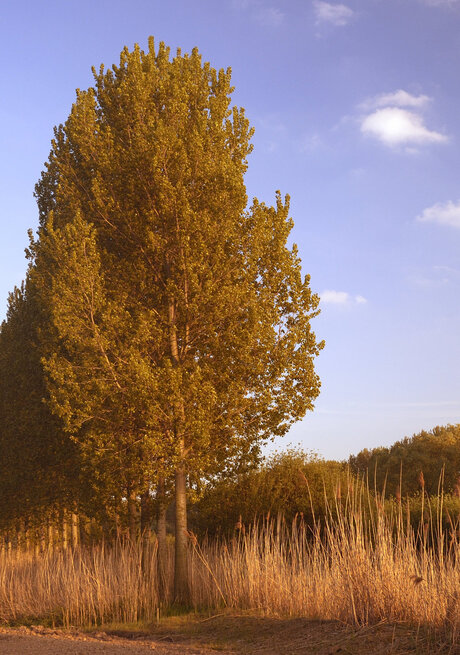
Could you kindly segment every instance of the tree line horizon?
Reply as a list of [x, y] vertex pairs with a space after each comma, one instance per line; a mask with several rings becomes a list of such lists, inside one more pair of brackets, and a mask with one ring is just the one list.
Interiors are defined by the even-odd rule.
[[75, 517], [80, 513], [116, 523], [123, 512], [133, 533], [140, 514], [141, 526], [150, 520], [153, 502], [157, 508], [159, 563], [165, 555], [167, 498], [172, 492], [175, 500], [175, 602], [187, 604], [187, 495], [207, 478], [250, 467], [260, 455], [261, 443], [283, 434], [313, 406], [321, 385], [313, 363], [325, 343], [317, 340], [310, 323], [318, 313], [319, 297], [311, 291], [309, 275], [303, 276], [297, 247], [287, 245], [293, 222], [289, 215], [289, 197], [277, 192], [274, 206], [248, 199], [244, 182], [253, 131], [243, 109], [231, 105], [231, 69], [216, 71], [197, 51], [173, 56], [163, 42], [157, 49], [151, 36], [147, 50], [123, 48], [118, 65], [93, 71], [95, 85], [84, 91], [78, 89], [67, 121], [55, 128], [49, 158], [35, 188], [40, 224], [26, 252], [29, 263], [26, 280], [9, 295], [7, 316], [0, 331], [0, 491], [5, 500], [0, 521], [5, 527], [20, 519], [33, 525], [62, 511]]

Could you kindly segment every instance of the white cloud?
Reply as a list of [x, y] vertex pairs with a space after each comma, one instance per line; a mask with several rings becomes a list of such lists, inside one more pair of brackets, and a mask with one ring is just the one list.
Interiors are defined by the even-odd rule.
[[350, 297], [347, 292], [330, 290], [324, 290], [320, 295], [321, 301], [324, 303], [345, 304], [349, 301]]
[[232, 5], [235, 10], [243, 10], [247, 9], [250, 3], [250, 0], [232, 0]]
[[459, 4], [459, 0], [422, 0], [423, 3], [430, 6], [449, 7], [453, 7]]
[[368, 301], [363, 296], [359, 295], [355, 296], [351, 296], [348, 292], [343, 291], [329, 290], [324, 290], [320, 295], [321, 302], [324, 303], [340, 305], [360, 304], [364, 304]]
[[326, 22], [330, 23], [336, 26], [345, 26], [352, 18], [354, 14], [353, 10], [344, 4], [333, 4], [320, 0], [316, 0], [313, 2], [317, 23]]
[[455, 285], [456, 288], [460, 283], [460, 269], [444, 265], [435, 265], [426, 270], [416, 271], [408, 277], [409, 282], [417, 286], [433, 289], [448, 285]]
[[277, 113], [271, 113], [260, 117], [259, 120], [260, 127], [267, 131], [274, 134], [284, 134], [287, 130], [286, 124], [281, 121]]
[[405, 107], [422, 108], [432, 99], [428, 96], [424, 95], [413, 95], [402, 89], [396, 91], [391, 93], [383, 93], [367, 100], [361, 106], [362, 109], [368, 109], [392, 106], [393, 107]]
[[445, 135], [435, 131], [430, 130], [425, 126], [421, 116], [413, 112], [397, 107], [385, 107], [370, 114], [363, 119], [361, 125], [361, 133], [368, 135], [373, 136], [388, 146], [398, 146], [405, 145], [409, 146], [420, 145], [430, 143], [442, 143], [448, 140]]
[[455, 202], [449, 201], [445, 203], [438, 203], [423, 210], [421, 214], [417, 216], [417, 220], [423, 222], [431, 222], [449, 226], [460, 229], [460, 201]]
[[460, 276], [460, 269], [455, 268], [450, 266], [442, 265], [437, 265], [433, 266], [433, 268], [436, 272], [440, 272], [445, 274], [447, 275]]
[[262, 9], [257, 12], [257, 18], [259, 22], [263, 25], [270, 27], [278, 27], [282, 23], [284, 19], [284, 14], [277, 8], [271, 7], [267, 7]]
[[247, 11], [252, 19], [262, 25], [269, 28], [278, 27], [284, 21], [285, 15], [281, 10], [275, 7], [265, 4], [264, 0], [232, 0], [233, 10], [245, 12]]
[[446, 277], [441, 277], [434, 275], [420, 273], [416, 273], [409, 276], [408, 281], [413, 285], [427, 289], [435, 289], [449, 284], [450, 280]]
[[324, 145], [322, 139], [318, 133], [314, 133], [305, 136], [296, 142], [296, 145], [299, 152], [303, 153], [307, 153], [315, 151], [322, 147]]
[[257, 132], [262, 139], [263, 147], [269, 152], [273, 152], [279, 148], [282, 144], [286, 143], [287, 133], [287, 126], [281, 121], [276, 113], [268, 114], [257, 119], [258, 127], [259, 125], [261, 130], [257, 129]]

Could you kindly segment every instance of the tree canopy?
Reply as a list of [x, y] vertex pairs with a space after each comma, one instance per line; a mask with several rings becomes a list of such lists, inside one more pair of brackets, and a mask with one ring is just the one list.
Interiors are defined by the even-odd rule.
[[49, 158], [36, 189], [40, 223], [37, 238], [31, 237], [28, 284], [38, 299], [46, 324], [38, 333], [49, 407], [97, 476], [108, 483], [115, 477], [125, 497], [147, 492], [162, 478], [176, 476], [176, 597], [185, 599], [186, 478], [220, 471], [229, 460], [254, 456], [263, 440], [283, 434], [312, 407], [321, 386], [313, 364], [323, 344], [317, 342], [309, 322], [317, 315], [319, 298], [311, 291], [308, 276], [303, 277], [297, 247], [287, 245], [293, 223], [289, 216], [289, 198], [277, 193], [274, 207], [254, 199], [249, 207], [244, 180], [253, 132], [242, 108], [231, 107], [231, 71], [217, 71], [203, 61], [197, 49], [171, 58], [169, 50], [162, 42], [157, 50], [151, 37], [148, 51], [123, 49], [118, 66], [93, 70], [95, 83], [87, 91], [79, 91], [67, 121], [56, 129]]
[[452, 493], [460, 483], [460, 425], [437, 426], [430, 430], [425, 430], [396, 442], [392, 446], [375, 448], [371, 450], [365, 449], [348, 460], [353, 473], [368, 474], [371, 488], [375, 487], [381, 492], [385, 485], [387, 490], [391, 495], [397, 493], [413, 495], [422, 489], [431, 494], [437, 494], [439, 487], [441, 473], [444, 490]]

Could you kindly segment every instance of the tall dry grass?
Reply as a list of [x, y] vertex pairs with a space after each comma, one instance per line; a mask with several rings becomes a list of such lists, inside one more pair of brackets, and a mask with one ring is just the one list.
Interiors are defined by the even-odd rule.
[[[338, 620], [350, 624], [368, 624], [399, 621], [445, 629], [455, 641], [460, 623], [460, 567], [457, 529], [446, 535], [434, 516], [415, 533], [401, 505], [390, 517], [381, 510], [377, 501], [374, 512], [362, 506], [362, 498], [341, 502], [325, 523], [309, 529], [300, 519], [288, 527], [283, 520], [265, 520], [230, 540], [198, 543], [193, 537], [190, 542], [189, 564], [192, 604], [194, 608], [253, 610], [266, 615]], [[156, 570], [156, 542], [146, 545], [120, 542], [57, 552], [47, 551], [38, 556], [22, 552], [3, 552], [0, 556], [0, 619], [4, 621], [45, 620], [68, 625], [88, 626], [109, 622], [155, 621], [159, 604]], [[171, 601], [172, 573], [172, 544], [166, 573], [169, 589], [163, 608]]]
[[[151, 543], [145, 549], [139, 544], [119, 541], [113, 544], [101, 544], [86, 548], [59, 550], [47, 549], [40, 554], [15, 550], [2, 552], [0, 556], [0, 620], [7, 622], [20, 622], [37, 620], [65, 626], [92, 626], [111, 621], [129, 623], [141, 620], [153, 620], [159, 603], [156, 578], [156, 543]], [[170, 562], [167, 568], [168, 579], [172, 579], [172, 567]]]

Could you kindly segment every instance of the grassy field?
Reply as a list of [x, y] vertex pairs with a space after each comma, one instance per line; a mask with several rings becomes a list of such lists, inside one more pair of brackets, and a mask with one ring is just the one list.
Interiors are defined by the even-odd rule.
[[[426, 652], [436, 652], [433, 644], [442, 644], [454, 653], [459, 642], [460, 614], [460, 572], [458, 532], [455, 528], [446, 534], [432, 515], [417, 533], [412, 530], [402, 508], [391, 517], [378, 511], [369, 513], [352, 501], [345, 501], [335, 518], [314, 529], [306, 527], [300, 519], [288, 526], [283, 521], [266, 519], [244, 531], [240, 529], [231, 540], [199, 543], [190, 535], [189, 566], [192, 611], [208, 620], [191, 621], [190, 625], [202, 625], [208, 630], [217, 626], [224, 632], [237, 615], [240, 632], [255, 630], [259, 637], [263, 626], [272, 626], [281, 620], [284, 626], [295, 625], [295, 621], [309, 621], [311, 625], [328, 625], [361, 635], [382, 632], [395, 643], [402, 629], [420, 651], [423, 644], [432, 644]], [[152, 630], [171, 629], [172, 551], [167, 568], [167, 594], [161, 603], [157, 593], [156, 544], [153, 539], [149, 544], [121, 542], [97, 545], [89, 549], [48, 550], [39, 555], [21, 551], [3, 552], [0, 557], [0, 618], [4, 624], [32, 624], [89, 627], [114, 624], [145, 624]]]

